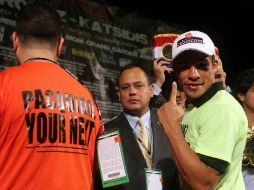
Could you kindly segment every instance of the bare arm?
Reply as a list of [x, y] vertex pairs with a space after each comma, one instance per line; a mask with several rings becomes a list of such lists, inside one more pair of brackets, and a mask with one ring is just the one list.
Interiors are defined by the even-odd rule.
[[169, 68], [165, 65], [169, 62], [165, 61], [156, 59], [156, 60], [153, 61], [153, 72], [155, 79], [156, 84], [160, 87], [162, 86], [165, 81], [165, 76], [164, 72], [170, 73], [172, 70], [172, 68]]
[[169, 101], [162, 106], [157, 112], [159, 120], [163, 127], [166, 134], [171, 145], [175, 161], [179, 171], [184, 181], [186, 187], [191, 187], [184, 189], [207, 190], [213, 189], [215, 185], [220, 179], [220, 175], [218, 171], [210, 167], [200, 160], [197, 154], [190, 148], [185, 139], [180, 126], [180, 122], [183, 116], [184, 111], [181, 107], [176, 105], [176, 98], [177, 86], [175, 82], [173, 82], [172, 87], [171, 97]]

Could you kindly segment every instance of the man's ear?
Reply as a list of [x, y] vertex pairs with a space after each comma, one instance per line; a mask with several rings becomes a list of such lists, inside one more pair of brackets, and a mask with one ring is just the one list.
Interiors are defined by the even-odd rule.
[[215, 60], [213, 57], [211, 57], [212, 65], [213, 72], [216, 73], [219, 71], [220, 66], [218, 62], [216, 61]]
[[237, 96], [241, 102], [244, 102], [245, 96], [243, 93], [237, 93]]
[[19, 41], [18, 37], [16, 32], [13, 32], [12, 37], [13, 48], [12, 49], [13, 52], [16, 52], [18, 47]]
[[61, 51], [63, 46], [64, 40], [65, 39], [61, 36], [58, 41], [57, 46], [56, 53], [56, 57], [59, 57], [61, 55]]

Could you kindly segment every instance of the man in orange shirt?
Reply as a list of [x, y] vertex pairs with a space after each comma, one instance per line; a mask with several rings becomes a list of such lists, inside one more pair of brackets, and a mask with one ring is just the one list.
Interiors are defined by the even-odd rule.
[[16, 30], [13, 34], [13, 49], [16, 54], [18, 60], [21, 64], [17, 66], [10, 68], [0, 73], [0, 176], [0, 190], [7, 190], [13, 189], [18, 190], [55, 190], [59, 189], [80, 190], [93, 190], [93, 174], [96, 139], [102, 130], [102, 125], [99, 112], [92, 94], [75, 78], [58, 64], [56, 60], [60, 53], [64, 40], [62, 36], [62, 27], [61, 20], [57, 12], [41, 5], [33, 5], [28, 5], [19, 12], [16, 25]]

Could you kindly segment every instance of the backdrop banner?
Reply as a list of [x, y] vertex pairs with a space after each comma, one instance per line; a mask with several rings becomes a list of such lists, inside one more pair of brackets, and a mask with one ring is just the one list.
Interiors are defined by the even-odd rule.
[[[181, 33], [183, 28], [174, 24], [159, 20], [148, 18], [135, 12], [131, 12], [118, 8], [96, 3], [92, 1], [54, 0], [44, 1], [57, 10], [61, 17], [64, 23], [65, 35], [64, 33], [65, 42], [61, 57], [57, 60], [61, 65], [70, 71], [80, 79], [92, 92], [101, 111], [104, 123], [120, 113], [119, 112], [123, 110], [118, 100], [117, 93], [116, 78], [120, 69], [125, 65], [131, 63], [139, 63], [146, 67], [151, 74], [152, 72], [152, 62], [153, 58], [152, 49], [152, 44], [153, 36], [160, 33]], [[18, 64], [16, 60], [15, 55], [12, 51], [12, 33], [14, 29], [17, 11], [23, 6], [32, 1], [26, 0], [0, 0], [0, 72], [10, 67]]]

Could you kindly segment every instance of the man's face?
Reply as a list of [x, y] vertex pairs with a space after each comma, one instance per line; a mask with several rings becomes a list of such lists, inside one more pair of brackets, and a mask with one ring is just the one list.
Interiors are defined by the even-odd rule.
[[123, 107], [126, 112], [132, 115], [134, 115], [140, 117], [148, 111], [149, 107], [150, 98], [153, 96], [153, 86], [148, 84], [148, 81], [145, 74], [140, 68], [136, 67], [134, 68], [128, 69], [122, 72], [121, 76], [119, 78], [119, 97]]
[[241, 100], [243, 103], [244, 109], [245, 111], [250, 113], [254, 113], [254, 83], [248, 90], [245, 95], [244, 94]]
[[183, 106], [181, 107], [185, 108], [186, 96], [184, 91], [178, 90], [177, 89], [176, 102], [178, 106]]
[[216, 64], [212, 64], [212, 57], [205, 57], [200, 59], [190, 58], [178, 63], [176, 63], [175, 70], [177, 74], [179, 85], [181, 86], [183, 90], [186, 94], [187, 98], [191, 100], [194, 99], [198, 98], [204, 94], [211, 86], [215, 81], [215, 74], [218, 69], [218, 67]]

